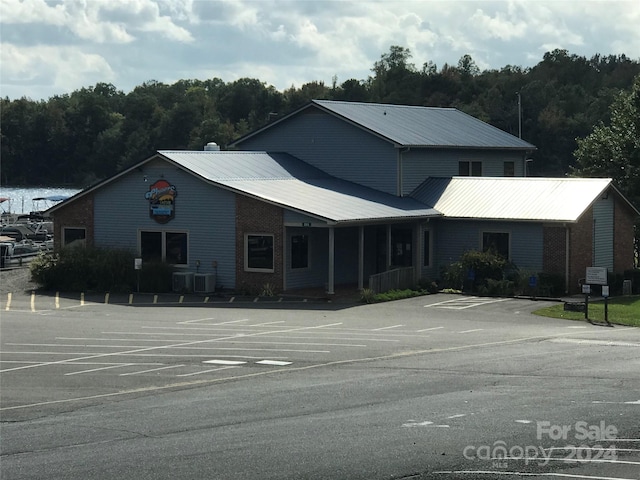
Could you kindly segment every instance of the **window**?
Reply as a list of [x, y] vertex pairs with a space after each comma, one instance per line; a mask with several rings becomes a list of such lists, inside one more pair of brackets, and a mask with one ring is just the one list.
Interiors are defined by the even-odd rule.
[[413, 234], [412, 229], [402, 228], [391, 228], [391, 265], [395, 267], [405, 267], [412, 266], [412, 252]]
[[430, 230], [425, 230], [423, 233], [423, 267], [429, 267], [431, 263], [430, 260], [430, 255], [431, 251], [430, 246]]
[[140, 231], [140, 253], [144, 262], [164, 262], [176, 265], [186, 265], [188, 262], [188, 242], [187, 233], [182, 232], [144, 231]]
[[511, 161], [505, 161], [504, 164], [504, 173], [503, 173], [505, 177], [511, 177], [515, 176], [515, 162]]
[[291, 238], [291, 269], [298, 269], [307, 268], [309, 265], [308, 252], [309, 254], [308, 243], [308, 235], [304, 234], [299, 235], [293, 235]]
[[245, 234], [245, 270], [250, 271], [274, 272], [274, 236], [269, 234]]
[[482, 162], [478, 161], [459, 161], [459, 176], [482, 176]]
[[64, 227], [63, 230], [63, 246], [85, 246], [86, 238], [86, 228], [68, 228]]
[[482, 251], [492, 251], [505, 258], [506, 259], [510, 259], [510, 235], [506, 232], [482, 232]]

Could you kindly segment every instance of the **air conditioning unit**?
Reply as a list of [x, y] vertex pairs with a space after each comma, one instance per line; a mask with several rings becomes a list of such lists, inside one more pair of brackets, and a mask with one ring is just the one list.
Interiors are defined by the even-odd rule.
[[194, 272], [174, 272], [172, 276], [172, 288], [174, 292], [188, 293], [193, 291], [194, 279]]
[[195, 274], [194, 279], [194, 291], [197, 293], [211, 293], [215, 291], [216, 281], [216, 274]]

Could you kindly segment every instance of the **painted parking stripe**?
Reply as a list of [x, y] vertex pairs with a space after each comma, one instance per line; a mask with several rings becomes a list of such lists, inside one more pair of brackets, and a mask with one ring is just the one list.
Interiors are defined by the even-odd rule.
[[120, 364], [102, 367], [91, 369], [73, 372], [67, 373], [63, 375], [67, 376], [89, 373], [116, 368], [119, 368], [127, 366], [136, 365], [132, 363], [123, 363], [125, 364]]
[[472, 297], [466, 297], [468, 298], [455, 299], [424, 305], [425, 308], [440, 308], [460, 310], [494, 303], [503, 302], [509, 300], [508, 298], [502, 298], [496, 299], [492, 298]]
[[245, 361], [229, 360], [215, 359], [213, 360], [208, 360], [201, 362], [204, 363], [209, 364], [230, 365], [240, 365], [248, 363]]
[[441, 326], [439, 327], [434, 327], [418, 330], [415, 332], [419, 333], [423, 332], [437, 330], [445, 328]]
[[204, 374], [223, 370], [237, 368], [237, 366], [225, 366], [221, 367], [207, 370], [190, 373], [186, 374], [181, 374], [175, 376], [179, 377], [185, 377]]
[[401, 324], [397, 324], [399, 325], [395, 325], [384, 327], [373, 329], [371, 330], [374, 331], [378, 331], [390, 329], [397, 328], [405, 326]]
[[283, 366], [290, 365], [294, 362], [279, 361], [275, 360], [263, 360], [255, 362], [257, 364], [266, 365], [279, 366]]
[[462, 334], [475, 332], [485, 330], [480, 328], [481, 329], [473, 329], [457, 332], [458, 333]]
[[162, 370], [177, 368], [185, 366], [181, 364], [179, 365], [173, 365], [167, 366], [151, 369], [140, 371], [121, 374], [118, 376], [129, 376], [142, 374], [154, 372]]

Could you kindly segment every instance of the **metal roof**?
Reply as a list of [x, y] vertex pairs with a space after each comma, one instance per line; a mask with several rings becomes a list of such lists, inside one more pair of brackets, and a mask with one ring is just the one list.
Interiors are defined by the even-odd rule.
[[536, 150], [536, 146], [454, 108], [430, 107], [321, 100], [312, 100], [311, 102], [295, 111], [275, 121], [232, 142], [231, 147], [241, 146], [243, 141], [259, 134], [264, 131], [290, 119], [308, 108], [318, 108], [354, 124], [401, 147], [446, 148], [465, 148], [527, 151]]
[[414, 191], [411, 196], [443, 213], [445, 218], [484, 219], [531, 221], [575, 222], [613, 183], [610, 178], [552, 178], [518, 177], [454, 177], [452, 178], [429, 178]]
[[404, 146], [455, 148], [481, 148], [527, 150], [536, 150], [535, 146], [489, 124], [453, 108], [446, 108], [366, 103], [314, 100], [313, 103], [394, 142], [399, 145]]
[[313, 167], [290, 155], [282, 153], [211, 151], [159, 151], [161, 156], [212, 183], [279, 205], [323, 219], [332, 223], [388, 220], [440, 216], [439, 212], [411, 198], [401, 198], [333, 177]]

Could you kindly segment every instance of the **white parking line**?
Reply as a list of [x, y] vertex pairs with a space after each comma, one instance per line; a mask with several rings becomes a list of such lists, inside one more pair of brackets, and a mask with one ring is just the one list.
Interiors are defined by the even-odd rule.
[[402, 327], [405, 325], [400, 324], [399, 325], [395, 325], [391, 326], [376, 328], [377, 329], [372, 329], [372, 331], [379, 331], [396, 328]]
[[173, 365], [161, 367], [157, 368], [134, 372], [121, 374], [118, 376], [129, 376], [143, 374], [163, 370], [177, 368], [185, 366], [181, 364], [179, 365]]
[[499, 298], [499, 299], [479, 297], [467, 297], [449, 300], [426, 305], [424, 305], [425, 309], [430, 307], [451, 309], [459, 310], [501, 302], [509, 300], [509, 298]]
[[175, 375], [178, 377], [185, 377], [203, 374], [218, 371], [235, 368], [238, 368], [235, 366], [223, 366], [223, 367], [207, 370], [191, 373], [187, 374], [183, 374]]
[[485, 330], [480, 328], [481, 329], [473, 329], [462, 331], [457, 332], [457, 333], [462, 334], [474, 332]]
[[240, 365], [248, 363], [245, 361], [224, 360], [218, 359], [214, 359], [212, 360], [208, 360], [201, 362], [203, 363], [210, 364], [231, 365]]
[[102, 367], [87, 370], [72, 372], [63, 375], [68, 376], [89, 373], [99, 371], [116, 368], [119, 368], [127, 366], [136, 365], [132, 363], [123, 363], [125, 364], [120, 364]]
[[431, 331], [445, 328], [441, 326], [439, 327], [434, 327], [418, 330], [415, 332], [419, 333], [427, 331]]
[[[80, 360], [86, 360], [111, 356], [120, 356], [136, 354], [147, 351], [181, 347], [213, 342], [218, 339], [205, 339], [203, 340], [198, 340], [176, 344], [148, 347], [140, 349], [127, 350], [118, 352], [103, 353], [97, 354], [83, 354], [81, 357], [50, 362], [44, 362], [40, 364], [34, 364], [2, 370], [1, 369], [0, 373], [4, 372], [13, 371], [65, 363]], [[286, 333], [298, 331], [306, 331], [330, 327], [343, 324], [341, 322], [335, 323], [304, 327], [284, 329], [280, 331], [262, 332], [258, 332], [247, 334], [245, 336], [253, 336], [266, 335], [276, 333]], [[221, 339], [232, 339], [236, 337], [235, 335], [231, 337], [224, 337]]]
[[[295, 342], [273, 341], [255, 341], [233, 340], [224, 340], [217, 343], [234, 343], [240, 341], [244, 344], [261, 344], [284, 345], [291, 345], [328, 346], [355, 347], [365, 347], [368, 345], [362, 344], [334, 343], [308, 342]], [[140, 342], [178, 342], [182, 339], [133, 339], [111, 338], [92, 338], [70, 337], [56, 337], [57, 340], [97, 341], [124, 341], [131, 342], [135, 341]], [[24, 345], [22, 344], [12, 344], [15, 345]]]

